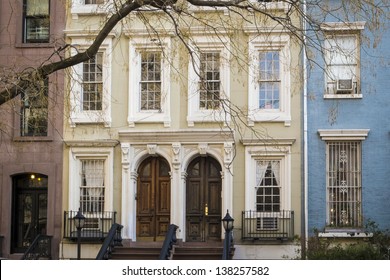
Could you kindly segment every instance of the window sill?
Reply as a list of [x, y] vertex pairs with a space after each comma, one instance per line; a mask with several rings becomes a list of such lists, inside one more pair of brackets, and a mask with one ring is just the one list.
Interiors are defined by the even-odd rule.
[[255, 123], [264, 122], [279, 122], [283, 123], [284, 122], [285, 127], [291, 126], [291, 116], [288, 115], [284, 113], [271, 113], [273, 112], [266, 113], [268, 112], [265, 112], [261, 113], [256, 113], [248, 118], [248, 125], [253, 127]]
[[53, 43], [49, 42], [50, 43], [17, 43], [15, 44], [15, 48], [53, 48]]
[[363, 95], [361, 94], [324, 94], [324, 99], [362, 99], [363, 97]]
[[359, 228], [353, 229], [355, 228], [348, 228], [350, 229], [344, 228], [333, 228], [331, 229], [325, 229], [325, 232], [321, 232], [317, 235], [321, 238], [369, 238], [373, 236], [373, 233], [365, 232], [361, 229]]
[[52, 142], [53, 140], [54, 139], [50, 136], [17, 136], [13, 138], [14, 143], [15, 142]]

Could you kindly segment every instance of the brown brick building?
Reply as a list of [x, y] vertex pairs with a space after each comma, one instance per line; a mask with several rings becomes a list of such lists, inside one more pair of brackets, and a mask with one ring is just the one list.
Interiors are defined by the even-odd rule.
[[[23, 91], [16, 97], [0, 106], [0, 243], [0, 257], [15, 259], [19, 259], [38, 234], [51, 235], [51, 255], [52, 259], [58, 259], [59, 243], [61, 236], [62, 210], [62, 165], [63, 143], [62, 137], [63, 123], [63, 73], [59, 72], [51, 75], [48, 80], [38, 83], [33, 87]], [[14, 1], [0, 0], [0, 90], [4, 88], [19, 77], [18, 73], [59, 58], [52, 56], [55, 49], [63, 44], [63, 33], [65, 21], [65, 0], [18, 0]]]

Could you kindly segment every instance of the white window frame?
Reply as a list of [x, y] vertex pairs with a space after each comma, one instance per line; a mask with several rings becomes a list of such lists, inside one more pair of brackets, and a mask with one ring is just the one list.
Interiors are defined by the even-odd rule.
[[210, 122], [221, 122], [228, 123], [230, 120], [229, 107], [225, 106], [224, 102], [220, 102], [220, 108], [216, 110], [213, 109], [209, 110], [199, 108], [199, 101], [200, 97], [199, 88], [200, 78], [198, 74], [200, 71], [200, 52], [219, 52], [220, 56], [220, 99], [222, 100], [226, 99], [229, 103], [230, 95], [230, 41], [228, 37], [223, 35], [217, 37], [212, 35], [208, 36], [202, 36], [192, 36], [189, 43], [192, 53], [189, 57], [188, 74], [188, 107], [187, 124], [191, 127], [195, 125], [195, 123]]
[[[337, 22], [328, 22], [321, 25], [322, 30], [325, 32], [324, 49], [324, 57], [325, 63], [324, 80], [325, 86], [324, 99], [359, 99], [363, 97], [361, 92], [360, 65], [360, 50], [361, 46], [360, 37], [361, 32], [364, 28], [366, 22], [347, 22], [343, 23]], [[354, 67], [353, 73], [349, 74], [347, 73], [341, 74], [337, 77], [328, 69], [328, 65], [331, 61], [332, 53], [337, 53], [337, 44], [334, 40], [347, 38], [350, 37], [351, 39], [350, 43], [355, 45], [354, 61], [351, 61], [351, 57], [346, 55], [345, 58], [345, 63], [340, 63], [338, 66], [353, 69]], [[352, 80], [353, 89], [349, 93], [337, 92], [337, 80], [344, 80]], [[342, 56], [342, 50], [339, 50], [339, 55]], [[334, 50], [332, 52], [332, 45]]]
[[[249, 59], [248, 92], [248, 125], [252, 126], [257, 122], [284, 122], [285, 126], [291, 126], [291, 96], [290, 73], [290, 36], [285, 34], [271, 34], [265, 35], [251, 34], [249, 37]], [[259, 109], [259, 52], [275, 51], [279, 51], [280, 69], [280, 80], [279, 109]]]
[[94, 148], [84, 147], [71, 147], [69, 153], [69, 209], [75, 211], [79, 209], [80, 205], [80, 197], [81, 175], [81, 169], [82, 167], [81, 160], [85, 159], [88, 160], [104, 160], [105, 177], [104, 178], [105, 197], [104, 202], [104, 211], [113, 211], [114, 207], [113, 202], [113, 165], [114, 149], [111, 147]]
[[[340, 142], [344, 141], [353, 142], [360, 142], [360, 148], [358, 152], [360, 171], [360, 194], [361, 196], [363, 187], [361, 178], [362, 168], [361, 169], [362, 163], [362, 143], [367, 137], [370, 130], [368, 129], [319, 129], [318, 133], [321, 139], [327, 143], [334, 142]], [[328, 197], [329, 183], [328, 173], [329, 171], [329, 158], [328, 160], [329, 154], [328, 146], [327, 144], [326, 155], [326, 196], [327, 194], [326, 201], [326, 224], [329, 225], [330, 223], [330, 217], [329, 217], [331, 209], [329, 209]], [[360, 213], [362, 216], [363, 211], [361, 206]], [[361, 205], [364, 203], [361, 197]], [[340, 229], [340, 227], [335, 227], [335, 229]]]
[[[129, 63], [130, 67], [129, 72], [129, 88], [128, 119], [127, 119], [129, 127], [135, 127], [136, 123], [163, 123], [165, 127], [170, 127], [171, 123], [170, 108], [170, 67], [171, 61], [168, 60], [171, 58], [170, 53], [171, 38], [162, 36], [158, 38], [152, 38], [148, 35], [131, 37], [129, 41]], [[141, 70], [141, 53], [145, 51], [161, 52], [161, 110], [141, 110], [140, 105], [140, 92]]]
[[88, 15], [105, 14], [110, 13], [113, 8], [112, 1], [114, 0], [104, 0], [103, 4], [85, 4], [85, 0], [72, 0], [72, 3], [70, 11], [72, 16], [72, 19], [78, 19], [79, 16], [84, 15]]
[[[103, 42], [99, 50], [99, 52], [103, 54], [103, 77], [102, 110], [82, 110], [82, 91], [83, 63], [79, 63], [71, 68], [70, 95], [70, 115], [69, 122], [71, 127], [75, 127], [77, 124], [90, 123], [103, 123], [105, 127], [110, 127], [112, 122], [111, 111], [111, 84], [112, 56], [112, 36], [110, 34]], [[71, 55], [77, 54], [77, 52], [85, 50], [92, 43], [90, 35], [85, 34], [85, 37], [74, 36], [70, 35], [73, 45], [79, 46], [78, 50], [72, 48]]]
[[[280, 181], [279, 185], [281, 186], [280, 193], [280, 211], [285, 210], [291, 210], [291, 147], [294, 141], [285, 141], [287, 142], [273, 145], [269, 144], [264, 145], [258, 144], [254, 144], [250, 141], [245, 141], [244, 139], [243, 143], [245, 147], [245, 210], [251, 210], [257, 212], [256, 203], [257, 188], [256, 183], [256, 162], [259, 160], [276, 160], [280, 162]], [[260, 213], [258, 217], [262, 217]]]

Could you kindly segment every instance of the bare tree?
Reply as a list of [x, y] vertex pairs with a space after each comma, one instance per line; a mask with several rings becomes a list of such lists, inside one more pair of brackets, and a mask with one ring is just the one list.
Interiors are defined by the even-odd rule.
[[[154, 9], [163, 11], [166, 15], [166, 20], [170, 21], [177, 36], [186, 45], [187, 40], [181, 29], [190, 23], [182, 19], [201, 22], [216, 33], [221, 29], [209, 25], [206, 21], [200, 18], [196, 18], [185, 8], [187, 3], [197, 7], [222, 8], [226, 9], [232, 14], [261, 28], [261, 22], [256, 22], [256, 15], [260, 15], [265, 19], [272, 22], [292, 35], [306, 47], [321, 49], [322, 47], [317, 39], [322, 37], [321, 23], [328, 16], [344, 21], [366, 20], [370, 29], [374, 30], [379, 28], [389, 16], [389, 5], [388, 0], [379, 1], [369, 0], [339, 1], [339, 5], [329, 5], [329, 1], [321, 1], [317, 0], [311, 1], [296, 0], [266, 1], [222, 0], [189, 0], [185, 1], [171, 0], [114, 0], [109, 15], [92, 43], [87, 49], [72, 56], [66, 56], [67, 51], [73, 46], [65, 44], [56, 48], [51, 57], [37, 68], [28, 68], [18, 73], [13, 73], [12, 77], [2, 77], [0, 96], [0, 105], [17, 96], [21, 89], [27, 89], [30, 83], [38, 80], [42, 80], [54, 72], [68, 68], [88, 60], [96, 54], [103, 41], [116, 26], [133, 12]], [[266, 9], [266, 2], [276, 2], [288, 4], [288, 10], [283, 13], [275, 13], [270, 9]], [[312, 37], [304, 36], [304, 31], [310, 30]], [[145, 21], [146, 25], [153, 30], [153, 23]], [[298, 21], [293, 19], [294, 14], [302, 20]], [[191, 55], [191, 50], [187, 48]], [[316, 12], [310, 13], [311, 10]], [[379, 34], [376, 39], [380, 38]]]

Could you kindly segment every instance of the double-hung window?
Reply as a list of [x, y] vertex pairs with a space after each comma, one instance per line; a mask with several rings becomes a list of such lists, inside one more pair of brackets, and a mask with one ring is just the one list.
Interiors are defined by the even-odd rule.
[[20, 125], [20, 136], [47, 136], [48, 130], [48, 84], [47, 80], [32, 85], [25, 90], [21, 94], [21, 102]]
[[280, 109], [280, 88], [281, 84], [280, 75], [280, 56], [278, 51], [267, 51], [259, 53], [259, 109]]
[[50, 0], [24, 0], [24, 19], [23, 24], [24, 28], [23, 37], [23, 43], [49, 43], [50, 27]]
[[[70, 78], [71, 79], [70, 92], [70, 116], [69, 121], [71, 126], [74, 127], [78, 124], [89, 123], [100, 123], [107, 127], [111, 126], [111, 78], [112, 56], [112, 44], [113, 34], [109, 34], [100, 47], [98, 52], [87, 60], [72, 67]], [[86, 50], [90, 43], [90, 38], [91, 34], [81, 33], [83, 34], [71, 33], [68, 36], [74, 46], [78, 46], [79, 49], [73, 48], [70, 54], [75, 55]]]
[[251, 139], [243, 139], [243, 144], [245, 147], [245, 213], [246, 234], [254, 229], [260, 234], [267, 231], [276, 232], [280, 230], [287, 232], [290, 224], [293, 220], [293, 212], [291, 208], [291, 149], [294, 141], [278, 139], [268, 140], [260, 140], [256, 143]]
[[128, 123], [129, 127], [133, 127], [138, 123], [163, 123], [164, 127], [169, 127], [171, 123], [170, 108], [170, 69], [171, 61], [169, 61], [170, 55], [170, 37], [161, 36], [158, 38], [151, 38], [148, 36], [132, 36], [132, 33], [128, 33], [129, 38], [129, 65], [131, 66], [129, 70], [129, 84]]
[[102, 110], [103, 100], [103, 53], [97, 53], [94, 57], [83, 63], [83, 69], [82, 92], [82, 100], [81, 105], [83, 111], [98, 111]]
[[220, 52], [207, 52], [200, 54], [200, 70], [199, 93], [200, 94], [199, 101], [199, 106], [200, 110], [212, 110], [219, 109], [220, 103], [220, 90], [221, 86], [220, 75]]
[[280, 189], [280, 160], [257, 160], [256, 163], [256, 210], [262, 212], [278, 212], [281, 210]]
[[140, 92], [140, 110], [161, 110], [161, 52], [142, 52], [141, 57], [141, 69]]
[[105, 163], [103, 159], [82, 159], [81, 162], [81, 174], [80, 182], [81, 180], [80, 193], [80, 205], [81, 211], [85, 213], [94, 212], [103, 212], [105, 208], [104, 205], [105, 201], [105, 184], [104, 180], [105, 176], [104, 169], [104, 163]]
[[324, 50], [325, 66], [325, 98], [361, 98], [362, 96], [360, 88], [360, 30], [364, 28], [364, 23], [360, 22], [356, 22], [352, 23], [325, 23], [321, 26], [325, 32]]
[[290, 105], [291, 101], [290, 82], [291, 69], [290, 52], [290, 37], [286, 33], [279, 36], [262, 36], [250, 33], [249, 40], [249, 64], [248, 87], [248, 125], [252, 126], [257, 122], [284, 122], [285, 126], [291, 125], [291, 110]]
[[221, 34], [219, 37], [194, 34], [191, 38], [189, 43], [192, 53], [189, 57], [188, 74], [188, 111], [187, 120], [188, 126], [193, 126], [197, 123], [214, 122], [224, 122], [226, 123], [230, 121], [229, 109], [230, 79], [229, 67], [230, 53], [230, 42], [228, 37]]

